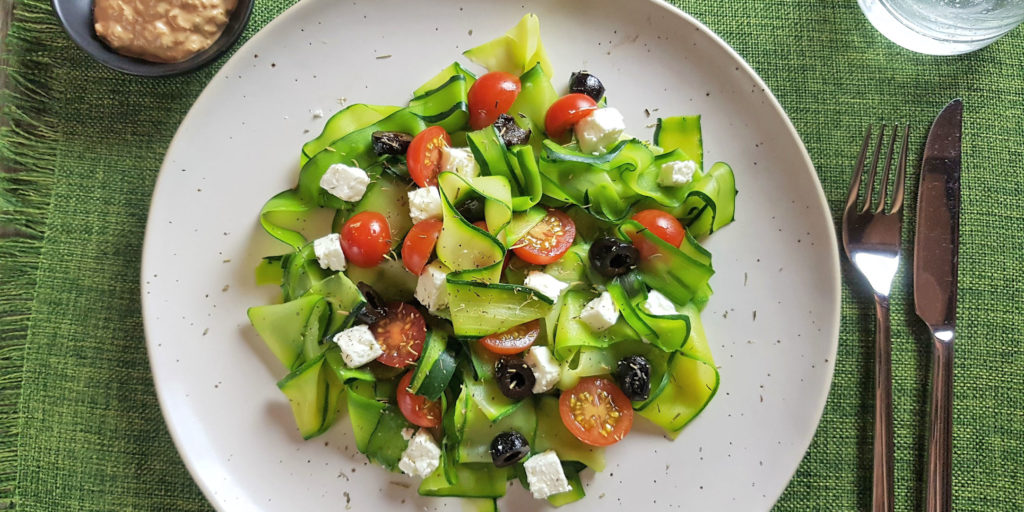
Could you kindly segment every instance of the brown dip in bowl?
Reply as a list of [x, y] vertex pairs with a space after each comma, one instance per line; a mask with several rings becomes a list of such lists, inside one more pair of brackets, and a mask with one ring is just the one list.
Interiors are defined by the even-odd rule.
[[183, 61], [209, 47], [219, 38], [237, 4], [237, 0], [95, 0], [93, 11], [96, 34], [110, 47], [121, 54], [150, 61], [169, 63]]
[[[171, 76], [192, 71], [212, 62], [232, 48], [245, 31], [254, 5], [254, 0], [231, 0], [235, 7], [228, 16], [227, 22], [219, 36], [206, 48], [178, 62], [158, 62], [124, 54], [114, 49], [97, 34], [94, 16], [95, 0], [50, 0], [55, 13], [69, 37], [77, 46], [98, 62], [114, 70], [133, 75], [155, 77]], [[147, 7], [153, 4], [156, 0], [148, 0]], [[131, 6], [137, 0], [129, 0]]]

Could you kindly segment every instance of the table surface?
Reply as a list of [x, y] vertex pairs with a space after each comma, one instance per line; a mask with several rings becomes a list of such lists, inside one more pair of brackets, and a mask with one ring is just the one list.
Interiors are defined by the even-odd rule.
[[[0, 276], [0, 510], [206, 510], [210, 508], [185, 470], [164, 428], [149, 371], [139, 309], [139, 259], [150, 197], [165, 148], [188, 108], [224, 59], [201, 71], [181, 77], [155, 80], [125, 76], [99, 66], [74, 46], [57, 25], [47, 0], [13, 0], [13, 18], [2, 56], [9, 76], [1, 105], [7, 122], [0, 131]], [[1021, 355], [1024, 324], [1024, 171], [1020, 157], [1024, 134], [1024, 34], [1020, 28], [986, 49], [965, 56], [940, 58], [914, 54], [889, 43], [866, 22], [853, 0], [764, 0], [760, 2], [673, 1], [709, 26], [751, 63], [782, 103], [808, 148], [837, 219], [857, 146], [867, 123], [905, 119], [915, 126], [910, 161], [919, 162], [926, 128], [940, 108], [956, 96], [966, 100], [957, 367], [955, 371], [954, 500], [956, 510], [1024, 511], [1024, 359]], [[844, 260], [843, 321], [833, 386], [819, 430], [798, 472], [777, 505], [778, 510], [867, 510], [870, 505], [873, 307]], [[928, 351], [926, 331], [913, 314], [910, 276], [905, 263], [897, 278], [892, 306], [897, 510], [922, 509]], [[293, 0], [258, 0], [246, 38], [290, 5]], [[904, 246], [905, 261], [912, 257], [912, 243]], [[907, 221], [907, 241], [914, 221], [912, 210]], [[917, 202], [913, 185], [906, 200]], [[2, 14], [12, 0], [0, 0]]]

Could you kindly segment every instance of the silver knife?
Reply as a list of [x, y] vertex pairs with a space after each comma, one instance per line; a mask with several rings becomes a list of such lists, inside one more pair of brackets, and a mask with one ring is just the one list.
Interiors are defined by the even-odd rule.
[[959, 230], [962, 121], [963, 103], [958, 98], [949, 103], [936, 118], [930, 130], [925, 147], [919, 185], [914, 258], [914, 298], [917, 315], [928, 325], [932, 335], [932, 358], [930, 416], [928, 447], [926, 506], [927, 512], [946, 512], [951, 510], [951, 452], [954, 344], [956, 319]]

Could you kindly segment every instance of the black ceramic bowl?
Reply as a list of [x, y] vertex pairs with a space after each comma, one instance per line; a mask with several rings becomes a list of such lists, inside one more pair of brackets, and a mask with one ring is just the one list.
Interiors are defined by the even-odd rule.
[[208, 48], [183, 61], [175, 63], [158, 63], [121, 55], [110, 48], [99, 39], [95, 32], [92, 12], [93, 0], [52, 0], [52, 5], [67, 33], [76, 44], [97, 61], [115, 70], [134, 75], [154, 77], [176, 75], [197, 69], [218, 57], [235, 43], [245, 29], [253, 8], [254, 0], [239, 0], [221, 36]]

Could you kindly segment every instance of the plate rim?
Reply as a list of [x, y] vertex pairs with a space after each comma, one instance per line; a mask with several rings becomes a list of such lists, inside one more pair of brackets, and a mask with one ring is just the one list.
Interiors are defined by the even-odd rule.
[[[831, 253], [829, 272], [833, 275], [831, 303], [835, 312], [830, 320], [832, 328], [828, 335], [830, 357], [826, 360], [827, 376], [814, 405], [814, 431], [800, 447], [803, 455], [788, 476], [786, 484], [773, 496], [772, 503], [776, 504], [790, 484], [806, 456], [820, 426], [826, 404], [834, 383], [836, 358], [841, 327], [842, 295], [840, 259], [834, 220], [820, 178], [801, 137], [780, 102], [756, 70], [720, 36], [697, 18], [664, 0], [645, 0], [651, 4], [676, 16], [702, 32], [712, 42], [735, 60], [766, 96], [772, 109], [784, 122], [787, 136], [795, 142], [809, 175], [815, 186], [815, 198], [819, 206], [826, 214], [829, 237], [825, 240], [826, 250]], [[200, 478], [196, 462], [185, 455], [183, 434], [168, 408], [167, 386], [161, 386], [153, 356], [155, 349], [151, 334], [151, 322], [145, 312], [149, 310], [145, 278], [151, 261], [146, 257], [154, 243], [153, 207], [155, 203], [151, 198], [141, 253], [140, 276], [141, 313], [146, 341], [147, 356], [157, 398], [165, 425], [179, 456], [193, 480], [211, 506], [218, 510], [226, 510], [226, 504], [218, 500], [212, 483]], [[196, 113], [195, 105], [218, 90], [228, 64], [240, 57], [251, 44], [258, 44], [272, 32], [274, 28], [307, 9], [316, 9], [331, 4], [331, 0], [307, 0], [295, 4], [283, 11], [242, 44], [212, 77], [184, 116], [168, 146], [155, 183], [151, 197], [156, 197], [167, 176], [171, 175], [167, 155], [171, 154], [181, 135], [181, 129]]]

